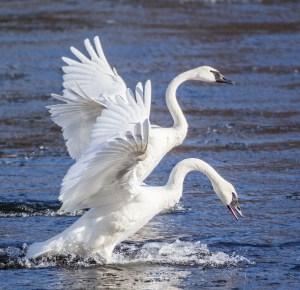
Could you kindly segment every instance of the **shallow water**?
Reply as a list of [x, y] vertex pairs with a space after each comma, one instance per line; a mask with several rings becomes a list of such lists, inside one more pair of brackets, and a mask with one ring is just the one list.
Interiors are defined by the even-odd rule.
[[[299, 191], [300, 103], [299, 93], [300, 83], [299, 47], [300, 43], [300, 2], [294, 1], [236, 1], [101, 1], [7, 1], [0, 9], [0, 43], [1, 51], [0, 74], [1, 95], [0, 102], [0, 172], [0, 289], [78, 289], [82, 288], [157, 289], [197, 289], [201, 288], [248, 289], [295, 289], [300, 287]], [[234, 184], [239, 194], [241, 205], [245, 218], [237, 223], [212, 192], [209, 182], [201, 174], [191, 173], [186, 179], [181, 203], [171, 211], [158, 216], [130, 239], [117, 247], [111, 264], [104, 266], [96, 255], [84, 259], [75, 256], [53, 257], [37, 261], [28, 261], [25, 257], [26, 247], [33, 242], [44, 240], [63, 230], [81, 215], [82, 211], [64, 215], [55, 213], [60, 205], [57, 199], [61, 180], [72, 162], [67, 154], [60, 131], [51, 121], [44, 106], [54, 103], [49, 94], [61, 92], [61, 55], [70, 56], [69, 45], [83, 49], [82, 40], [99, 34], [108, 59], [131, 88], [138, 81], [152, 80], [153, 94], [151, 121], [162, 126], [171, 126], [171, 119], [164, 101], [164, 92], [171, 79], [182, 71], [205, 64], [215, 67], [236, 82], [237, 86], [214, 86], [190, 82], [179, 88], [178, 97], [190, 126], [188, 135], [183, 145], [170, 152], [148, 179], [147, 183], [156, 185], [165, 183], [170, 170], [178, 161], [188, 157], [198, 157], [210, 163], [228, 180]]]

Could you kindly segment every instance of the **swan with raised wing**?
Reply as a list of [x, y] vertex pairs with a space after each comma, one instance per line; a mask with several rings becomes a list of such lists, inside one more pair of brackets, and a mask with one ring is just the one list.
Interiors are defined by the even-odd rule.
[[[38, 242], [31, 245], [27, 253], [27, 258], [35, 258], [45, 255], [52, 255], [74, 253], [82, 256], [94, 253], [99, 254], [105, 262], [109, 262], [113, 250], [116, 245], [129, 237], [142, 227], [157, 214], [172, 207], [179, 201], [182, 194], [184, 177], [192, 170], [200, 171], [208, 177], [216, 194], [237, 219], [236, 212], [242, 216], [237, 194], [233, 186], [219, 175], [211, 166], [199, 159], [192, 158], [181, 161], [174, 167], [165, 186], [150, 186], [138, 180], [137, 173], [138, 166], [146, 157], [152, 129], [149, 120], [149, 109], [146, 97], [137, 92], [134, 98], [131, 92], [127, 89], [127, 100], [118, 95], [114, 100], [107, 101], [103, 108], [102, 112], [91, 130], [89, 145], [75, 164], [70, 168], [63, 181], [59, 199], [63, 202], [61, 210], [74, 210], [84, 208], [91, 208], [72, 225], [63, 232], [44, 242]], [[118, 132], [114, 136], [110, 132]]]
[[[87, 57], [75, 48], [71, 46], [71, 52], [80, 60], [78, 61], [64, 57], [62, 59], [67, 65], [62, 68], [64, 72], [63, 81], [64, 92], [62, 96], [53, 94], [54, 98], [64, 101], [66, 103], [49, 106], [53, 121], [62, 127], [64, 137], [70, 156], [78, 161], [88, 147], [91, 141], [91, 131], [107, 102], [114, 99], [118, 96], [129, 102], [133, 95], [126, 93], [126, 85], [115, 69], [112, 69], [107, 61], [102, 49], [99, 38], [95, 36], [94, 41], [95, 49], [87, 38], [84, 42], [85, 46], [90, 58]], [[184, 82], [188, 80], [195, 80], [212, 83], [219, 83], [232, 84], [233, 82], [227, 79], [217, 70], [208, 66], [202, 66], [183, 73], [174, 78], [169, 85], [166, 92], [166, 101], [174, 123], [172, 127], [168, 128], [153, 126], [150, 132], [147, 150], [144, 155], [144, 159], [137, 165], [136, 172], [139, 181], [143, 181], [153, 170], [168, 151], [182, 143], [186, 136], [188, 128], [186, 119], [177, 101], [176, 94], [177, 88]], [[151, 82], [147, 81], [144, 88], [140, 82], [136, 87], [136, 93], [147, 96], [145, 105], [149, 115], [150, 110], [151, 96]], [[111, 134], [118, 133], [111, 131]]]

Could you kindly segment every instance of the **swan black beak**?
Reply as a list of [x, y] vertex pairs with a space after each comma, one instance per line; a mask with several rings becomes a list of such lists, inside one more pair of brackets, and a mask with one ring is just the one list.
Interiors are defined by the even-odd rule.
[[216, 82], [220, 83], [229, 84], [234, 84], [236, 83], [226, 78], [222, 75], [220, 74], [219, 78], [216, 79]]
[[236, 219], [237, 221], [238, 219], [238, 215], [237, 217], [236, 211], [243, 219], [243, 215], [242, 212], [238, 203], [234, 203], [236, 204], [234, 206], [232, 203], [229, 205], [227, 205], [228, 209], [229, 209]]

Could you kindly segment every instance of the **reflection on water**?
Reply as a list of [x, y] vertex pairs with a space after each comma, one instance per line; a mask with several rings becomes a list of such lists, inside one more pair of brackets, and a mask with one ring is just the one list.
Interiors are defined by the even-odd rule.
[[192, 273], [186, 269], [170, 267], [165, 267], [159, 265], [155, 267], [142, 264], [138, 267], [134, 266], [123, 267], [113, 266], [107, 266], [99, 268], [85, 269], [63, 269], [62, 273], [62, 284], [66, 287], [74, 285], [78, 287], [92, 287], [96, 285], [99, 287], [108, 288], [113, 287], [125, 289], [144, 289], [145, 287], [148, 289], [156, 289], [164, 287], [168, 289], [178, 289], [178, 285]]
[[[1, 47], [0, 80], [1, 88], [0, 109], [0, 219], [0, 288], [12, 289], [73, 289], [86, 288], [153, 289], [246, 288], [250, 286], [257, 289], [299, 288], [299, 179], [299, 145], [300, 135], [299, 100], [300, 68], [299, 63], [300, 24], [299, 19], [300, 1], [176, 1], [94, 1], [6, 1], [0, 11]], [[187, 82], [178, 91], [178, 98], [190, 126], [188, 135], [183, 145], [172, 151], [146, 181], [155, 185], [164, 184], [172, 167], [179, 161], [188, 157], [201, 158], [213, 165], [225, 178], [233, 183], [239, 194], [245, 219], [236, 223], [212, 192], [209, 182], [196, 172], [186, 178], [183, 197], [178, 207], [157, 217], [131, 238], [117, 247], [114, 253], [114, 263], [102, 266], [95, 257], [85, 261], [71, 255], [59, 260], [52, 257], [42, 261], [29, 261], [24, 258], [27, 245], [53, 236], [73, 223], [83, 212], [76, 212], [66, 215], [57, 214], [59, 185], [72, 161], [67, 154], [60, 130], [50, 119], [45, 106], [56, 102], [50, 98], [50, 93], [59, 93], [61, 89], [61, 56], [71, 56], [67, 48], [72, 45], [82, 49], [83, 38], [100, 35], [108, 59], [131, 88], [136, 82], [151, 79], [153, 90], [151, 122], [162, 126], [171, 126], [171, 118], [164, 101], [165, 89], [172, 78], [182, 71], [206, 64], [217, 68], [236, 82], [236, 86], [216, 86]]]

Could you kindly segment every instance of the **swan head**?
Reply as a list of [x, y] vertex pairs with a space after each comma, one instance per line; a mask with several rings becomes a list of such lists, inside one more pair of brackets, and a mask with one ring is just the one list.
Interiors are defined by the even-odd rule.
[[238, 218], [236, 212], [242, 217], [243, 217], [243, 215], [239, 204], [237, 192], [232, 184], [223, 179], [222, 180], [216, 183], [217, 182], [212, 182], [212, 183], [214, 190], [223, 203], [224, 203], [237, 220], [238, 220]]
[[217, 70], [209, 66], [202, 66], [192, 70], [193, 74], [193, 78], [191, 79], [214, 83], [234, 84], [234, 82], [228, 79]]

